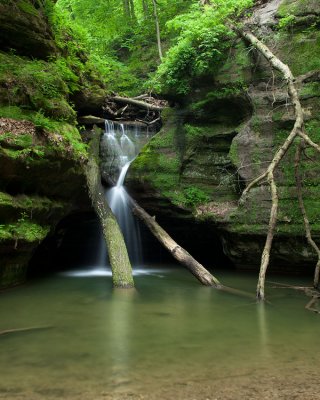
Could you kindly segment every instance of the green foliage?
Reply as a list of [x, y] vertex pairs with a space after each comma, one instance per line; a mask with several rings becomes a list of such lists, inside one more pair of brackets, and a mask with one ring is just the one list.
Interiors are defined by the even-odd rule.
[[29, 1], [23, 0], [19, 0], [17, 3], [17, 7], [24, 12], [33, 15], [37, 15], [38, 12], [37, 11], [33, 4]]
[[168, 51], [162, 63], [148, 84], [157, 91], [161, 91], [179, 94], [186, 94], [191, 90], [193, 79], [214, 71], [219, 67], [224, 57], [223, 53], [230, 45], [229, 39], [234, 35], [228, 28], [226, 24], [229, 18], [236, 17], [244, 8], [252, 5], [252, 0], [244, 0], [240, 1], [232, 0], [225, 1], [219, 0], [215, 0], [211, 6], [204, 9], [200, 7], [198, 2], [192, 5], [188, 13], [179, 15], [167, 23], [167, 27], [176, 33], [174, 44]]
[[46, 226], [42, 226], [30, 221], [24, 213], [22, 213], [21, 216], [17, 222], [8, 224], [0, 224], [0, 242], [6, 240], [21, 240], [29, 242], [41, 241], [46, 237], [50, 230], [50, 227]]
[[40, 110], [45, 115], [54, 119], [64, 121], [74, 122], [76, 114], [67, 101], [69, 95], [75, 88], [78, 78], [66, 65], [63, 59], [59, 58], [51, 62], [47, 62], [40, 60], [32, 60], [11, 54], [0, 53], [0, 86], [6, 87], [6, 97], [0, 97], [3, 103], [7, 98], [7, 102], [12, 105], [22, 105], [32, 110]]
[[[0, 117], [7, 118], [11, 118], [19, 120], [27, 120], [32, 122], [37, 127], [51, 133], [48, 135], [48, 139], [52, 146], [52, 150], [50, 146], [36, 145], [22, 149], [24, 150], [7, 149], [3, 150], [11, 157], [16, 158], [30, 159], [31, 161], [34, 157], [37, 159], [44, 157], [48, 151], [57, 151], [69, 157], [71, 157], [77, 160], [82, 160], [87, 158], [87, 146], [82, 141], [81, 137], [77, 128], [67, 123], [54, 120], [47, 117], [40, 111], [36, 112], [25, 110], [15, 106], [8, 106], [4, 107], [0, 107]], [[3, 136], [1, 140], [5, 140]]]
[[[153, 13], [153, 4], [151, 0], [133, 0], [134, 10], [129, 14], [124, 6], [124, 2], [113, 0], [97, 2], [92, 0], [58, 0], [56, 8], [55, 25], [59, 24], [65, 27], [69, 26], [83, 37], [82, 42], [86, 42], [86, 58], [93, 60], [107, 85], [112, 86], [113, 90], [130, 93], [139, 92], [145, 79], [150, 72], [155, 70], [159, 62], [157, 49], [156, 30]], [[173, 2], [168, 0], [161, 0], [157, 5], [162, 40], [165, 51], [169, 39], [173, 34], [166, 28], [166, 22], [182, 12], [186, 11], [193, 0], [177, 0]], [[69, 46], [65, 33], [60, 41], [62, 45]], [[63, 24], [59, 23], [59, 19], [63, 20]]]
[[295, 23], [296, 17], [293, 15], [287, 15], [286, 17], [282, 17], [279, 21], [278, 25], [279, 29], [283, 29], [284, 30], [292, 27]]
[[26, 134], [14, 135], [9, 132], [6, 133], [1, 135], [0, 136], [0, 144], [3, 142], [8, 143], [17, 148], [23, 148], [31, 146], [33, 144], [33, 140], [32, 135], [28, 134]]
[[188, 206], [194, 207], [200, 204], [208, 202], [210, 198], [204, 191], [194, 186], [186, 187], [183, 191], [185, 198], [185, 204]]

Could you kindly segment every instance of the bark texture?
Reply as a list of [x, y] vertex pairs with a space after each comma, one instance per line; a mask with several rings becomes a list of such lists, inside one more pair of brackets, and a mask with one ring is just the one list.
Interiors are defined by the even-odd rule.
[[262, 255], [260, 268], [259, 279], [257, 287], [257, 298], [264, 301], [265, 297], [264, 287], [265, 285], [265, 277], [270, 258], [270, 254], [277, 218], [279, 200], [277, 190], [277, 186], [274, 177], [274, 172], [277, 167], [297, 137], [302, 137], [308, 145], [320, 152], [319, 146], [311, 140], [304, 130], [304, 125], [303, 112], [298, 93], [294, 83], [295, 79], [289, 67], [273, 54], [270, 49], [259, 40], [251, 33], [242, 28], [231, 26], [241, 37], [247, 41], [265, 57], [274, 69], [280, 72], [286, 82], [290, 99], [294, 108], [295, 116], [295, 122], [292, 130], [284, 142], [276, 152], [266, 171], [251, 182], [243, 192], [240, 201], [241, 202], [245, 201], [245, 197], [254, 186], [260, 183], [266, 178], [270, 187], [272, 203], [270, 214], [269, 224], [267, 237]]
[[134, 287], [134, 283], [131, 266], [123, 236], [117, 221], [106, 200], [101, 182], [100, 171], [98, 164], [99, 149], [100, 143], [100, 133], [95, 131], [89, 146], [89, 161], [85, 167], [85, 171], [89, 192], [93, 206], [100, 220], [103, 230], [103, 232], [107, 247], [112, 271], [113, 283], [114, 287], [121, 288], [130, 288]]
[[158, 16], [157, 9], [157, 5], [156, 0], [152, 0], [153, 2], [154, 15], [156, 27], [157, 43], [159, 55], [160, 60], [162, 61], [163, 56], [162, 51], [161, 39], [160, 34], [160, 29]]
[[198, 262], [184, 249], [176, 243], [162, 227], [143, 209], [132, 199], [132, 205], [133, 211], [137, 217], [141, 219], [149, 229], [151, 232], [160, 242], [172, 255], [175, 259], [187, 268], [203, 285], [210, 286], [214, 286], [222, 289], [222, 286], [218, 280]]

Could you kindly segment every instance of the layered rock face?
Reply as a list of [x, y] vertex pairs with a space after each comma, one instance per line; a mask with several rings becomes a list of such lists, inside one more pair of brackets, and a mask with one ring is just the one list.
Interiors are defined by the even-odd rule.
[[[245, 203], [239, 207], [238, 201], [244, 187], [255, 177], [265, 170], [277, 148], [283, 143], [294, 123], [294, 114], [287, 95], [285, 83], [261, 56], [238, 40], [232, 47], [218, 73], [195, 83], [195, 89], [179, 108], [168, 112], [165, 118], [166, 122], [161, 132], [153, 138], [133, 164], [128, 179], [128, 184], [134, 197], [163, 223], [168, 231], [201, 259], [205, 254], [213, 265], [223, 266], [225, 261], [218, 257], [217, 237], [223, 247], [224, 254], [239, 268], [258, 268], [267, 231], [271, 201], [268, 185], [264, 184], [253, 189]], [[286, 0], [269, 2], [255, 11], [251, 23], [254, 30], [282, 61], [288, 64], [297, 78], [297, 85], [304, 110], [306, 129], [315, 142], [320, 143], [320, 34], [319, 30], [320, 12], [319, 3], [312, 0], [301, 1]], [[271, 266], [275, 269], [303, 269], [314, 264], [316, 257], [307, 244], [297, 198], [294, 174], [294, 148], [288, 152], [277, 172], [276, 179], [279, 187], [280, 207], [276, 235], [272, 252]], [[306, 149], [301, 166], [304, 184], [303, 194], [314, 237], [318, 241], [320, 236], [319, 178], [320, 174], [319, 157], [312, 149]]]
[[20, 55], [38, 58], [46, 58], [59, 52], [55, 44], [51, 30], [46, 20], [43, 2], [34, 2], [27, 0], [0, 0], [0, 50], [7, 50], [13, 49]]
[[[0, 2], [0, 195], [0, 288], [11, 286], [24, 281], [28, 264], [33, 252], [45, 237], [54, 230], [56, 224], [71, 211], [90, 203], [86, 194], [82, 164], [86, 159], [87, 155], [85, 146], [75, 125], [76, 112], [69, 103], [69, 89], [65, 81], [64, 73], [69, 73], [69, 78], [73, 79], [63, 62], [62, 55], [58, 61], [50, 58], [57, 54], [57, 47], [46, 16], [44, 5], [41, 1], [35, 2], [26, 0]], [[46, 268], [46, 260], [42, 268]]]

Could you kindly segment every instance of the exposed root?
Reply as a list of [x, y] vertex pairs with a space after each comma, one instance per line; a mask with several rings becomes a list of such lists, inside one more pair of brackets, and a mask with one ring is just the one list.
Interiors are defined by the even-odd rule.
[[268, 281], [270, 283], [274, 284], [273, 288], [282, 289], [291, 289], [303, 292], [306, 296], [311, 297], [311, 300], [306, 304], [305, 309], [306, 309], [315, 313], [320, 314], [320, 309], [319, 309], [313, 306], [320, 300], [320, 294], [319, 290], [312, 287], [301, 286], [297, 286], [286, 284]]
[[320, 260], [320, 250], [318, 246], [314, 241], [312, 237], [310, 225], [309, 221], [305, 207], [302, 195], [302, 180], [300, 172], [300, 168], [301, 155], [304, 149], [305, 145], [304, 141], [301, 141], [297, 147], [295, 158], [295, 177], [297, 190], [297, 194], [300, 210], [303, 218], [306, 236], [308, 242], [313, 249], [316, 253], [318, 258], [315, 270], [314, 279], [314, 287], [317, 288], [319, 287], [319, 282]]
[[[295, 122], [292, 130], [284, 142], [276, 152], [266, 171], [249, 183], [246, 189], [244, 190], [240, 199], [240, 203], [244, 202], [249, 191], [255, 186], [261, 183], [267, 177], [271, 193], [272, 204], [271, 209], [267, 237], [261, 259], [259, 278], [257, 289], [257, 298], [264, 301], [265, 295], [264, 290], [266, 270], [269, 264], [270, 254], [277, 218], [278, 205], [279, 201], [276, 183], [274, 177], [275, 170], [297, 137], [302, 137], [306, 143], [319, 152], [320, 146], [313, 142], [304, 130], [304, 125], [303, 112], [298, 93], [294, 83], [295, 79], [289, 67], [273, 54], [269, 48], [260, 41], [251, 33], [242, 28], [231, 26], [231, 28], [239, 33], [239, 35], [251, 44], [255, 48], [268, 60], [272, 67], [282, 74], [287, 85], [288, 93], [295, 111]], [[301, 210], [304, 218], [307, 236], [309, 242], [316, 251], [316, 246], [311, 237], [309, 224], [307, 219], [305, 219], [306, 215], [300, 205]], [[315, 284], [318, 285], [320, 264], [318, 261], [316, 272]]]
[[320, 310], [319, 309], [314, 307], [315, 303], [318, 303], [320, 296], [314, 296], [307, 304], [304, 308], [315, 313], [320, 314]]

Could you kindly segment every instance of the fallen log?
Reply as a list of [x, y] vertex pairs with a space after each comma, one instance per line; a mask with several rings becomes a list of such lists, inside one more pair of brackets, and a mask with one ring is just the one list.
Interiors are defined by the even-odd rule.
[[140, 108], [152, 111], [161, 111], [166, 107], [153, 105], [143, 101], [137, 100], [131, 98], [127, 98], [118, 96], [114, 96], [113, 98], [112, 96], [112, 101], [122, 104], [129, 104], [137, 107]]
[[13, 333], [26, 332], [38, 330], [42, 330], [49, 329], [53, 328], [53, 326], [36, 326], [32, 327], [18, 328], [14, 329], [2, 330], [0, 332], [0, 336], [11, 334]]
[[98, 125], [103, 124], [105, 123], [105, 119], [103, 118], [90, 115], [86, 116], [83, 116], [78, 118], [78, 122], [81, 124], [88, 125], [94, 125], [94, 124]]
[[184, 266], [205, 286], [210, 286], [233, 295], [244, 297], [253, 300], [255, 299], [255, 295], [251, 293], [229, 287], [221, 284], [219, 280], [215, 277], [196, 260], [184, 249], [176, 243], [164, 229], [156, 222], [155, 218], [151, 216], [131, 198], [130, 199], [133, 213], [144, 223], [155, 237], [172, 255], [178, 262]]
[[216, 278], [208, 271], [197, 261], [184, 249], [176, 243], [162, 227], [142, 208], [131, 198], [131, 202], [133, 213], [141, 220], [142, 220], [152, 233], [160, 242], [172, 255], [175, 259], [185, 266], [201, 283], [207, 286], [214, 286], [220, 289], [222, 286], [217, 278]]

